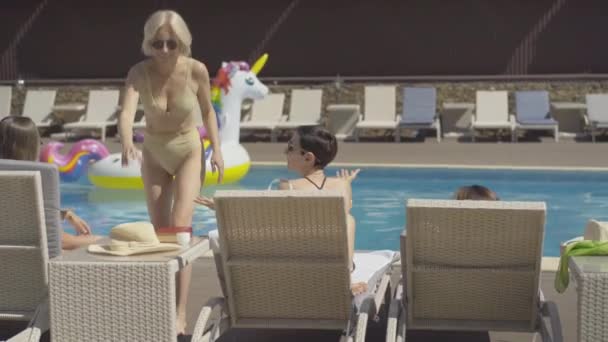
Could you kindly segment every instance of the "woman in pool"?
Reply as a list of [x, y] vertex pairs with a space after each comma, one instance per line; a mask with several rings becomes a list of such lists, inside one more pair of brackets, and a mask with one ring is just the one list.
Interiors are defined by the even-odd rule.
[[[40, 138], [38, 130], [34, 123], [29, 117], [15, 116], [7, 116], [0, 121], [0, 158], [7, 159], [29, 161], [38, 161], [40, 142]], [[63, 220], [67, 220], [76, 231], [77, 235], [72, 235], [65, 232], [62, 233], [62, 249], [69, 250], [88, 245], [93, 243], [99, 239], [99, 236], [91, 235], [91, 230], [88, 224], [71, 210], [61, 209], [61, 216]]]
[[[321, 126], [299, 126], [288, 143], [285, 151], [288, 169], [297, 173], [301, 177], [293, 180], [280, 180], [279, 189], [284, 190], [292, 189], [297, 190], [338, 190], [344, 193], [347, 213], [348, 227], [348, 248], [350, 260], [352, 260], [354, 249], [355, 225], [355, 218], [349, 213], [352, 206], [352, 191], [351, 184], [359, 172], [359, 169], [352, 171], [342, 170], [338, 172], [336, 177], [327, 177], [325, 167], [332, 162], [337, 153], [338, 147], [336, 137]], [[195, 201], [214, 210], [214, 200], [200, 195]], [[353, 284], [353, 292], [365, 291], [365, 289], [356, 288]]]
[[[201, 178], [204, 174], [204, 161], [201, 140], [195, 122], [195, 107], [201, 107], [202, 116], [213, 151], [210, 162], [214, 172], [219, 172], [219, 183], [222, 179], [224, 165], [220, 147], [215, 111], [211, 104], [209, 74], [204, 64], [190, 57], [192, 37], [188, 28], [182, 17], [174, 11], [157, 11], [150, 16], [145, 24], [142, 51], [149, 58], [133, 66], [128, 73], [119, 125], [122, 144], [122, 162], [124, 166], [131, 160], [142, 159], [142, 174], [150, 219], [155, 228], [177, 227], [191, 227], [194, 207], [193, 201], [199, 193], [201, 186]], [[186, 303], [191, 274], [191, 266], [186, 266], [179, 275], [177, 314], [177, 333], [185, 333]], [[143, 105], [146, 122], [142, 155], [134, 146], [132, 127], [139, 97]]]

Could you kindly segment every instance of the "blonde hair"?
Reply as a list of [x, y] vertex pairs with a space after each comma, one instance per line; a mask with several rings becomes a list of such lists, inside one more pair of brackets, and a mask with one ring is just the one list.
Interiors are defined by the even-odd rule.
[[144, 37], [142, 43], [142, 53], [147, 56], [152, 56], [154, 51], [151, 45], [151, 43], [159, 28], [165, 24], [168, 24], [176, 36], [178, 41], [178, 47], [181, 54], [185, 56], [191, 56], [191, 49], [192, 37], [187, 25], [183, 18], [176, 12], [171, 10], [170, 10], [160, 10], [153, 13], [147, 20], [144, 26]]

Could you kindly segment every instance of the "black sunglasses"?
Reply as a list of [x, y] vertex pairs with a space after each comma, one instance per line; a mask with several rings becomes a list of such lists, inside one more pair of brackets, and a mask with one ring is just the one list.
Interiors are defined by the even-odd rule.
[[[285, 153], [289, 153], [294, 151], [296, 149], [294, 145], [290, 142], [288, 142], [285, 152]], [[302, 149], [300, 149], [300, 153], [303, 155], [307, 152]]]
[[173, 39], [168, 39], [170, 40], [156, 40], [151, 43], [151, 45], [154, 49], [159, 50], [163, 49], [164, 46], [166, 46], [168, 50], [175, 50], [177, 47], [177, 41]]

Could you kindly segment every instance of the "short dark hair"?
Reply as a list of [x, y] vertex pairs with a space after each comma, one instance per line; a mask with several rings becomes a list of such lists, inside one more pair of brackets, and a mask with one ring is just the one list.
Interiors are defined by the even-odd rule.
[[0, 158], [7, 159], [30, 161], [37, 161], [39, 157], [40, 137], [36, 125], [29, 117], [19, 116], [8, 116], [0, 120]]
[[488, 188], [483, 186], [474, 184], [470, 186], [465, 186], [458, 189], [455, 194], [455, 199], [460, 200], [482, 200], [495, 201], [499, 200], [499, 199], [496, 193]]
[[313, 153], [315, 157], [315, 166], [320, 169], [325, 168], [329, 163], [333, 161], [337, 153], [338, 147], [336, 138], [333, 134], [323, 127], [318, 125], [311, 125], [309, 126], [299, 126], [296, 130], [300, 140], [300, 147], [305, 151]]

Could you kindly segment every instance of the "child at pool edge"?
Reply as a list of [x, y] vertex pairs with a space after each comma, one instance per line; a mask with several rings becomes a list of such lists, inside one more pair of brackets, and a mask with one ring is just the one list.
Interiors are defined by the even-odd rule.
[[[7, 116], [0, 121], [0, 159], [8, 159], [38, 162], [40, 142], [40, 137], [36, 125], [29, 117], [17, 116]], [[101, 238], [100, 236], [92, 235], [91, 230], [87, 222], [78, 216], [71, 209], [61, 209], [61, 220], [67, 220], [77, 233], [75, 236], [62, 231], [62, 249], [67, 250], [71, 250], [91, 244]]]

